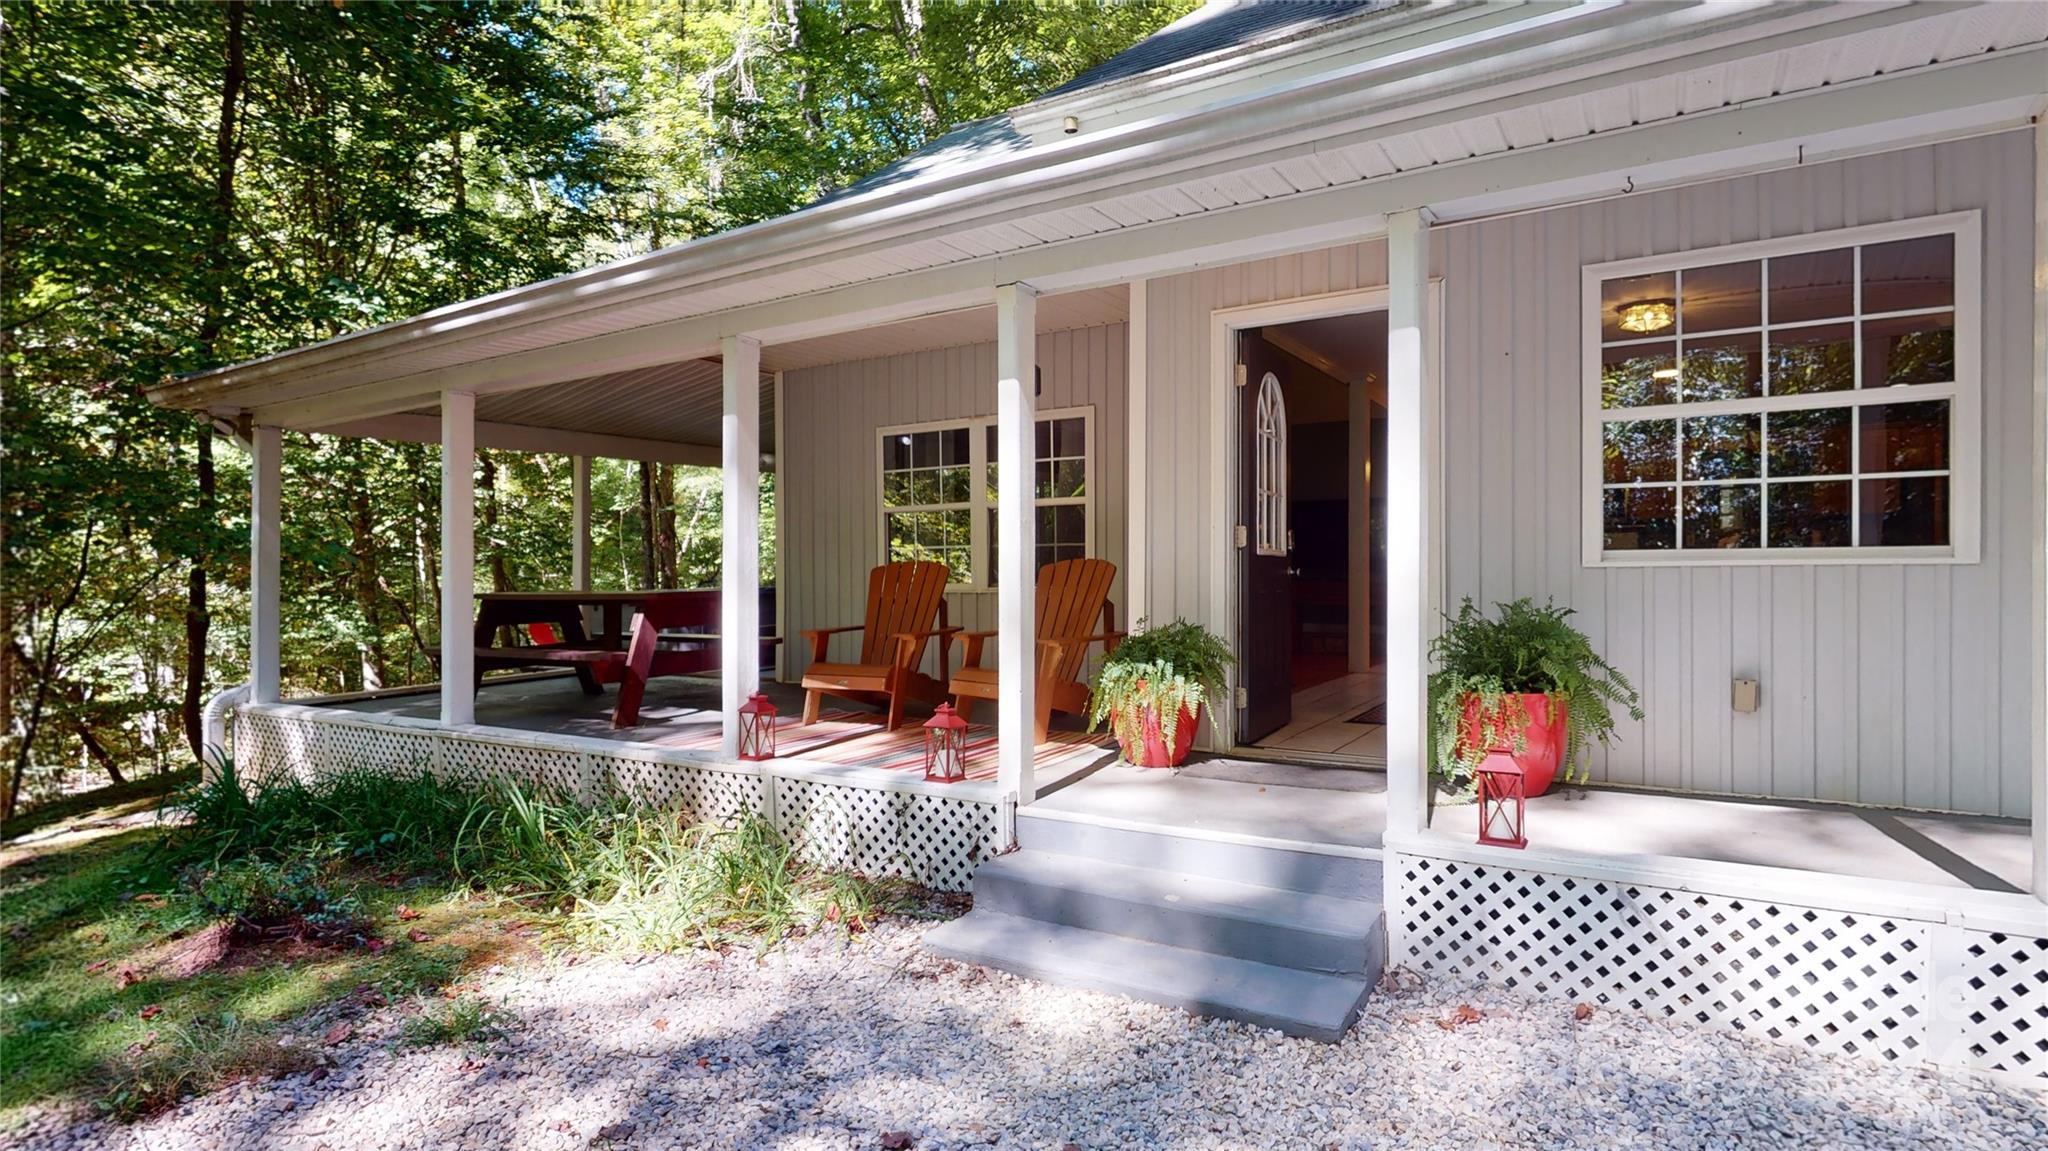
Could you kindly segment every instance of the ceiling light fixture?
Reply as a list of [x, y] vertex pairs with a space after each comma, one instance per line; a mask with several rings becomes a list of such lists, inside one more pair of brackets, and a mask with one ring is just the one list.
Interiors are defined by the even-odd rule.
[[1670, 327], [1675, 323], [1676, 315], [1675, 301], [1668, 299], [1654, 299], [1625, 304], [1618, 308], [1619, 327], [1626, 331], [1634, 333], [1653, 333]]

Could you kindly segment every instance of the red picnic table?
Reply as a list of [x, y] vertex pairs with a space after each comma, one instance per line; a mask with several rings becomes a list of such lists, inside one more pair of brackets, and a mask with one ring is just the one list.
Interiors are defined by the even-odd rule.
[[[572, 666], [586, 695], [601, 695], [604, 682], [621, 684], [612, 726], [634, 727], [647, 680], [656, 676], [693, 674], [719, 669], [720, 590], [715, 589], [594, 591], [590, 590], [480, 593], [474, 634], [476, 686], [480, 687], [486, 670], [540, 666]], [[767, 633], [773, 628], [773, 589], [763, 589], [762, 657], [766, 662], [781, 638]], [[584, 608], [596, 608], [602, 621], [598, 636], [590, 636], [584, 621]], [[526, 643], [499, 644], [495, 641], [506, 628], [524, 630]], [[632, 609], [630, 635], [625, 623]]]

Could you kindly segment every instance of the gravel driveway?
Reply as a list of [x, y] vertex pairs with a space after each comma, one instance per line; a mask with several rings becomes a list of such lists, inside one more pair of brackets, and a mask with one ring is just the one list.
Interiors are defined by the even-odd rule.
[[1394, 972], [1346, 1042], [1332, 1047], [1094, 994], [1061, 990], [926, 956], [915, 947], [921, 925], [892, 921], [849, 948], [818, 939], [766, 956], [600, 959], [488, 974], [482, 992], [505, 1011], [508, 1032], [487, 1047], [401, 1048], [392, 1012], [363, 1017], [320, 1072], [231, 1088], [130, 1128], [91, 1124], [14, 1133], [7, 1141], [35, 1148], [123, 1149], [642, 1148], [1137, 1148], [1984, 1148], [2048, 1148], [2048, 1103], [2042, 1097], [1850, 1061], [1602, 1010], [1576, 1020], [1572, 1006], [1482, 986], [1423, 983]]

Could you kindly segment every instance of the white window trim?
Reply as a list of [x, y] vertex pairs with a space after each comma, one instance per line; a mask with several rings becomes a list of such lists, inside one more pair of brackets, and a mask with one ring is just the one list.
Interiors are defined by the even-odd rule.
[[[970, 512], [970, 564], [975, 582], [947, 584], [948, 593], [995, 593], [998, 589], [990, 583], [992, 542], [989, 538], [987, 519], [996, 504], [987, 496], [987, 429], [997, 424], [997, 417], [990, 415], [926, 421], [877, 427], [875, 443], [874, 516], [878, 562], [890, 562], [886, 515], [893, 509], [886, 503], [883, 461], [888, 438], [905, 434], [965, 428], [969, 435], [970, 498], [966, 506]], [[1046, 497], [1035, 500], [1035, 507], [1082, 506], [1084, 517], [1084, 550], [1087, 555], [1096, 556], [1096, 446], [1093, 404], [1062, 408], [1040, 409], [1033, 414], [1035, 423], [1077, 417], [1083, 421], [1084, 449], [1084, 495], [1080, 497]], [[910, 506], [959, 509], [959, 504]]]
[[[1982, 443], [1981, 390], [1982, 320], [1981, 212], [1974, 210], [1583, 266], [1582, 270], [1582, 447], [1580, 483], [1582, 494], [1582, 564], [1587, 567], [1850, 565], [1887, 564], [1975, 564], [1980, 560]], [[1952, 385], [1910, 385], [1910, 394], [1890, 398], [1889, 403], [1915, 399], [1950, 400], [1950, 542], [1947, 546], [1729, 550], [1605, 551], [1604, 533], [1601, 384], [1602, 322], [1601, 284], [1603, 280], [1945, 234], [1954, 236], [1955, 268], [1954, 315], [1956, 378]], [[1692, 417], [1870, 403], [1871, 390], [1856, 390], [1820, 395], [1672, 404], [1630, 411], [1639, 418]], [[1860, 386], [1862, 343], [1857, 340], [1855, 372]], [[1915, 309], [1886, 316], [1947, 309]], [[1663, 342], [1671, 337], [1651, 337], [1644, 342]], [[1860, 314], [1860, 275], [1856, 287]]]

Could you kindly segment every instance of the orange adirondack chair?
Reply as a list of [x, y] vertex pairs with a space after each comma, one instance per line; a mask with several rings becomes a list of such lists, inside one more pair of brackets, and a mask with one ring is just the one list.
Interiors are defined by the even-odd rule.
[[[803, 724], [816, 723], [822, 695], [832, 695], [859, 701], [886, 704], [888, 730], [900, 726], [905, 697], [934, 705], [944, 698], [944, 674], [949, 652], [944, 640], [961, 629], [948, 626], [944, 593], [951, 571], [936, 561], [895, 562], [874, 568], [870, 576], [864, 624], [802, 631], [812, 644], [812, 660], [800, 684], [806, 691]], [[856, 630], [863, 633], [859, 658], [854, 664], [825, 662], [831, 636]], [[933, 678], [919, 670], [930, 639], [940, 638], [941, 677]]]
[[[1035, 696], [1034, 737], [1039, 744], [1046, 741], [1051, 711], [1081, 713], [1086, 711], [1089, 690], [1083, 675], [1088, 644], [1101, 641], [1105, 652], [1113, 651], [1125, 633], [1116, 629], [1115, 606], [1107, 597], [1117, 570], [1116, 565], [1101, 559], [1087, 558], [1055, 562], [1040, 568], [1036, 583], [1037, 679]], [[968, 719], [976, 699], [996, 700], [999, 693], [998, 670], [981, 666], [983, 643], [998, 632], [965, 632], [958, 637], [966, 645], [962, 666], [949, 683], [959, 715]], [[1099, 616], [1100, 631], [1089, 632]]]

